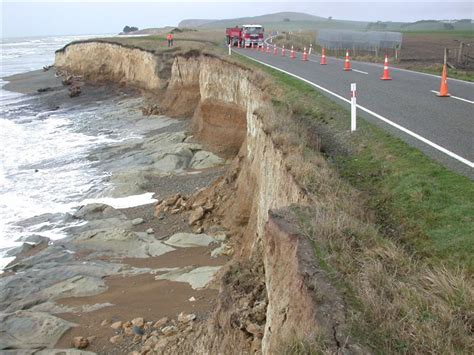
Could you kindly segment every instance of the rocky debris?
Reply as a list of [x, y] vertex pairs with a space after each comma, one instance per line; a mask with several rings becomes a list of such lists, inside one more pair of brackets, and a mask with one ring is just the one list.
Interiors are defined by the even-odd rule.
[[79, 96], [81, 93], [81, 87], [78, 85], [71, 85], [71, 87], [69, 89], [69, 97], [73, 98]]
[[178, 328], [176, 326], [170, 325], [171, 326], [167, 326], [162, 329], [162, 332], [164, 336], [170, 336], [174, 335], [178, 333]]
[[144, 326], [145, 323], [143, 318], [141, 317], [137, 317], [139, 318], [136, 318], [131, 321], [133, 326], [136, 326], [140, 328]]
[[186, 211], [190, 211], [188, 218], [188, 224], [195, 227], [194, 231], [198, 233], [202, 233], [201, 228], [205, 219], [209, 217], [215, 208], [215, 203], [210, 199], [204, 196], [200, 196], [189, 199], [179, 194], [177, 194], [157, 202], [155, 209], [155, 216], [159, 217], [160, 219], [164, 217], [164, 213], [177, 214]]
[[154, 232], [153, 228], [148, 228], [146, 231], [147, 234], [153, 234]]
[[200, 234], [203, 233], [204, 229], [202, 226], [195, 226], [197, 227], [193, 228], [193, 232], [196, 234]]
[[157, 104], [152, 104], [145, 107], [142, 107], [142, 114], [145, 116], [157, 115], [161, 115], [162, 113], [161, 109], [160, 108]]
[[100, 325], [103, 327], [109, 325], [110, 323], [110, 321], [106, 319], [104, 319], [101, 323]]
[[132, 220], [132, 225], [135, 226], [136, 226], [140, 224], [144, 223], [144, 219], [142, 218], [137, 218]]
[[263, 326], [252, 323], [250, 322], [245, 325], [245, 330], [251, 334], [256, 337], [261, 338], [263, 337]]
[[167, 323], [168, 323], [169, 319], [166, 317], [164, 317], [160, 319], [153, 324], [153, 328], [160, 328]]
[[109, 342], [113, 344], [121, 343], [122, 342], [124, 338], [122, 337], [124, 336], [119, 334], [114, 336], [109, 339]]
[[72, 346], [77, 349], [84, 349], [88, 347], [89, 345], [89, 341], [87, 338], [80, 336], [78, 337], [74, 337], [72, 341]]
[[55, 66], [53, 65], [45, 65], [44, 67], [43, 65], [43, 70], [44, 72], [49, 71], [49, 69], [53, 68]]
[[203, 219], [205, 215], [205, 210], [202, 206], [198, 206], [195, 210], [190, 213], [188, 221], [188, 224], [191, 226], [195, 224], [199, 221]]
[[117, 330], [121, 329], [123, 325], [122, 321], [119, 321], [112, 323], [110, 327], [115, 330]]
[[178, 322], [185, 324], [186, 324], [196, 319], [196, 315], [194, 314], [186, 314], [182, 312], [178, 315]]
[[196, 300], [197, 299], [193, 296], [189, 298], [188, 301], [191, 302], [195, 302]]
[[175, 194], [175, 195], [158, 202], [155, 208], [155, 216], [159, 216], [165, 212], [171, 212], [172, 214], [176, 214], [186, 210], [187, 206], [186, 202], [186, 198], [181, 196], [180, 194]]
[[42, 312], [17, 311], [12, 313], [0, 313], [0, 350], [9, 349], [39, 348], [43, 347], [52, 348], [60, 338], [70, 327], [74, 326], [74, 324], [49, 314]]
[[225, 243], [220, 246], [216, 248], [211, 251], [211, 257], [215, 257], [214, 258], [221, 256], [231, 256], [234, 254], [234, 250], [233, 247], [226, 243]]
[[143, 334], [144, 336], [144, 330], [143, 332], [142, 327], [135, 325], [132, 328], [133, 334], [142, 336]]

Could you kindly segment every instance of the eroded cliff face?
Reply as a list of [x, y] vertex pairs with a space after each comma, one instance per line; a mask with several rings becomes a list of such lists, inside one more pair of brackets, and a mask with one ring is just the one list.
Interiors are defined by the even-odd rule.
[[120, 83], [124, 83], [144, 89], [149, 90], [155, 90], [161, 88], [163, 83], [158, 74], [160, 63], [158, 59], [153, 53], [135, 48], [128, 48], [117, 44], [94, 42], [86, 42], [70, 45], [56, 52], [55, 61], [55, 65], [60, 68], [68, 70], [77, 74], [82, 75], [85, 79], [93, 81], [112, 81]]
[[[213, 315], [193, 333], [182, 338], [168, 341], [161, 353], [191, 352], [208, 353], [272, 353], [283, 351], [284, 345], [293, 341], [312, 340], [321, 335], [328, 339], [331, 348], [337, 352], [339, 332], [337, 325], [343, 323], [343, 306], [318, 267], [310, 244], [303, 235], [288, 227], [288, 223], [294, 223], [294, 219], [282, 221], [275, 215], [269, 220], [269, 211], [295, 205], [305, 205], [309, 199], [289, 171], [285, 154], [275, 143], [271, 135], [265, 128], [275, 115], [270, 98], [252, 71], [221, 59], [206, 55], [175, 57], [169, 78], [159, 78], [156, 73], [157, 60], [151, 53], [132, 50], [126, 53], [121, 49], [102, 44], [84, 44], [67, 47], [64, 53], [57, 53], [56, 64], [89, 77], [99, 76], [117, 81], [128, 80], [143, 88], [155, 89], [161, 86], [167, 87], [160, 105], [168, 115], [190, 117], [195, 135], [205, 144], [212, 146], [219, 153], [234, 158], [226, 174], [205, 191], [201, 191], [195, 198], [212, 200], [217, 206], [212, 214], [208, 216], [213, 224], [217, 218], [232, 233], [231, 242], [235, 251], [234, 260], [222, 278], [219, 302]], [[319, 304], [316, 292], [333, 301]], [[333, 307], [338, 309], [331, 313]]]

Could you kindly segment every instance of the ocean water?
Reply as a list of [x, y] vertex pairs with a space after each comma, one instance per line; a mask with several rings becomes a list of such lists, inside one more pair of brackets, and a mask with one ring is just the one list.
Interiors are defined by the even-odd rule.
[[[111, 199], [99, 193], [106, 182], [106, 172], [99, 170], [86, 158], [90, 151], [98, 146], [137, 137], [131, 133], [121, 134], [88, 132], [83, 128], [92, 120], [97, 120], [106, 113], [106, 108], [78, 111], [62, 109], [52, 112], [39, 112], [30, 106], [31, 98], [25, 95], [2, 90], [6, 81], [0, 79], [0, 270], [13, 259], [4, 255], [8, 250], [21, 244], [20, 239], [32, 234], [42, 235], [55, 239], [64, 237], [63, 226], [56, 228], [45, 228], [44, 221], [37, 224], [25, 226], [20, 221], [46, 213], [68, 212], [86, 202], [102, 201], [117, 207], [127, 207], [151, 202], [151, 193], [118, 199]], [[48, 37], [1, 39], [1, 56], [0, 77], [39, 69], [54, 62], [54, 51], [72, 41], [99, 36], [52, 36]]]

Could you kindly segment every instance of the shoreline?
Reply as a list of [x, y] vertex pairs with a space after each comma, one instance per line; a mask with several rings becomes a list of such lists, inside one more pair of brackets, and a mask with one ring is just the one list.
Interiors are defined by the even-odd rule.
[[[216, 291], [194, 289], [189, 285], [202, 276], [189, 276], [189, 282], [166, 280], [154, 280], [168, 268], [186, 274], [196, 269], [208, 267], [212, 269], [200, 282], [209, 283], [219, 268], [229, 260], [227, 256], [211, 256], [211, 252], [223, 243], [205, 234], [194, 234], [184, 215], [166, 213], [156, 219], [154, 203], [119, 209], [96, 203], [77, 210], [71, 217], [86, 222], [84, 226], [68, 228], [68, 236], [63, 239], [28, 242], [31, 247], [20, 247], [20, 253], [7, 267], [0, 279], [9, 289], [9, 284], [21, 282], [24, 290], [17, 290], [1, 301], [3, 323], [8, 327], [27, 335], [29, 339], [10, 339], [8, 329], [3, 329], [3, 341], [9, 347], [23, 347], [30, 342], [30, 346], [63, 349], [72, 348], [75, 336], [89, 337], [102, 335], [91, 341], [86, 350], [101, 353], [119, 349], [130, 351], [140, 348], [145, 340], [138, 342], [123, 336], [118, 345], [108, 341], [118, 332], [107, 326], [100, 326], [104, 322], [129, 321], [140, 316], [150, 323], [167, 316], [172, 324], [180, 325], [177, 317], [180, 312], [196, 315], [198, 320], [207, 318], [217, 295]], [[118, 143], [113, 145], [112, 151], [101, 149], [95, 156], [98, 162], [105, 161], [106, 168], [115, 167], [125, 153], [135, 157], [135, 162], [122, 161], [122, 172], [112, 179], [112, 185], [121, 186], [119, 195], [126, 195], [134, 190], [131, 182], [139, 178], [141, 190], [153, 192], [156, 199], [162, 200], [178, 193], [187, 196], [209, 185], [225, 171], [221, 161], [206, 153], [205, 158], [194, 165], [193, 160], [186, 158], [186, 163], [178, 161], [159, 163], [173, 152], [173, 144], [178, 145], [176, 158], [184, 147], [190, 146], [194, 155], [201, 150], [196, 143], [190, 143], [187, 135], [181, 136], [181, 132], [186, 131], [188, 124], [179, 120], [174, 123], [145, 133], [139, 144]], [[44, 106], [49, 105], [61, 96], [66, 100], [67, 89], [54, 74], [54, 69], [24, 73], [4, 78], [13, 80], [2, 89], [37, 96]], [[137, 175], [134, 170], [143, 150], [143, 144], [151, 144], [149, 150], [158, 151], [155, 137], [162, 137], [171, 144], [163, 159], [158, 158], [156, 165], [159, 170], [147, 169]], [[197, 245], [170, 248], [165, 242], [169, 237], [184, 232], [186, 241], [205, 237], [208, 247]], [[102, 234], [109, 244], [115, 240], [119, 247], [116, 252], [104, 245], [96, 233]], [[52, 262], [64, 270], [64, 275], [52, 275], [49, 267]], [[148, 250], [137, 259], [126, 250]], [[88, 84], [81, 82], [85, 93], [78, 104], [87, 99]], [[34, 269], [35, 286], [25, 280]], [[98, 238], [97, 245], [89, 243], [90, 238]], [[47, 88], [46, 93], [38, 93], [37, 89]], [[46, 330], [42, 325], [49, 324], [53, 329]], [[79, 325], [70, 328], [68, 322]], [[163, 255], [159, 250], [163, 248], [167, 251]], [[99, 262], [101, 269], [94, 267]], [[178, 169], [174, 174], [172, 166]], [[197, 300], [190, 302], [191, 296]], [[51, 315], [55, 318], [51, 325]]]

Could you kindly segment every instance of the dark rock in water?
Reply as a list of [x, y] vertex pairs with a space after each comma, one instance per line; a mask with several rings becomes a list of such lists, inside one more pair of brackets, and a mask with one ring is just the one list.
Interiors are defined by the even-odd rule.
[[123, 216], [121, 212], [108, 205], [100, 203], [93, 203], [87, 205], [81, 206], [72, 216], [77, 219], [92, 220]]
[[35, 173], [40, 171], [38, 170], [40, 169], [35, 169], [35, 171], [34, 169]]
[[53, 89], [50, 87], [47, 87], [43, 88], [37, 89], [37, 92], [40, 93], [51, 91]]
[[20, 256], [27, 253], [33, 249], [39, 246], [47, 246], [49, 242], [49, 238], [38, 235], [32, 235], [23, 240], [16, 240], [19, 241], [24, 241], [23, 245], [21, 245], [21, 246], [8, 251], [7, 254], [9, 256]]
[[68, 222], [72, 221], [72, 216], [67, 213], [47, 213], [28, 218], [16, 223], [17, 226], [26, 227], [31, 227], [38, 224], [50, 223], [50, 225], [46, 225], [40, 230], [48, 230], [58, 226], [63, 225]]
[[134, 334], [139, 335], [143, 335], [144, 333], [144, 332], [141, 328], [137, 326], [133, 326], [133, 328], [132, 329]]
[[31, 235], [29, 236], [23, 240], [25, 242], [32, 243], [36, 245], [45, 243], [49, 243], [49, 238], [39, 235]]

